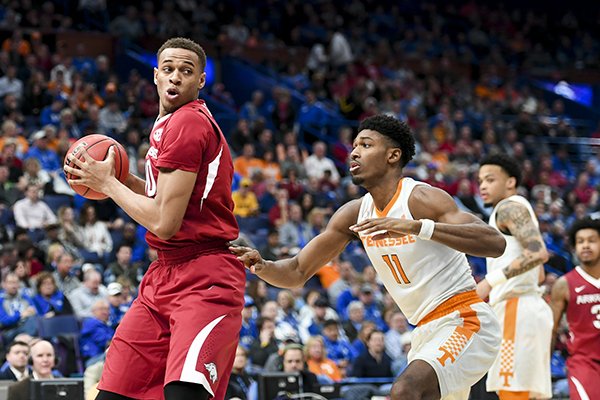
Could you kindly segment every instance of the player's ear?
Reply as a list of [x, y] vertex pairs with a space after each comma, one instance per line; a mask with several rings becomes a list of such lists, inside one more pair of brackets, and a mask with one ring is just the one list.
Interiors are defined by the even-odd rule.
[[153, 79], [155, 86], [157, 83], [157, 78], [158, 70], [159, 69], [155, 68], [153, 70]]
[[198, 85], [198, 90], [200, 90], [205, 86], [206, 80], [206, 72], [202, 72]]
[[400, 148], [391, 148], [388, 154], [388, 161], [391, 163], [395, 163], [401, 161], [402, 151]]

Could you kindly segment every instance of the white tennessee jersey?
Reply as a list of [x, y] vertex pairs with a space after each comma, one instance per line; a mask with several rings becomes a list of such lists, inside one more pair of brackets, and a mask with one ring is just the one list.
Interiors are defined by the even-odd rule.
[[[515, 237], [505, 234], [499, 230], [496, 221], [496, 215], [497, 211], [501, 205], [507, 202], [515, 202], [524, 205], [527, 209], [536, 227], [540, 226], [533, 209], [530, 204], [524, 197], [517, 195], [513, 195], [499, 202], [494, 208], [489, 220], [489, 224], [500, 232], [506, 241], [506, 247], [504, 252], [499, 258], [487, 258], [487, 273], [504, 268], [521, 255], [523, 251], [522, 247]], [[534, 294], [539, 293], [539, 289], [538, 282], [540, 265], [524, 273], [514, 277], [502, 284], [496, 286], [490, 291], [489, 302], [492, 305], [504, 300], [526, 294]]]
[[[457, 294], [475, 289], [475, 283], [465, 254], [432, 240], [423, 240], [414, 235], [407, 235], [400, 238], [388, 238], [374, 241], [372, 235], [361, 235], [361, 240], [371, 262], [388, 291], [412, 325], [415, 325], [430, 312], [446, 300]], [[408, 206], [408, 200], [414, 187], [419, 184], [428, 185], [409, 178], [402, 178], [392, 199], [383, 211], [377, 209], [370, 194], [363, 197], [358, 218], [358, 223], [366, 219], [387, 217], [414, 220]]]

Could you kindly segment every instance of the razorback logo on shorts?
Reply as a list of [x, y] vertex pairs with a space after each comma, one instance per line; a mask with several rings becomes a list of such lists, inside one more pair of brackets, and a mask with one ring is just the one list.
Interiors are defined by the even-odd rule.
[[215, 382], [218, 378], [216, 365], [215, 364], [211, 362], [212, 363], [204, 364], [204, 365], [206, 369], [209, 373], [209, 377], [213, 384], [215, 383]]

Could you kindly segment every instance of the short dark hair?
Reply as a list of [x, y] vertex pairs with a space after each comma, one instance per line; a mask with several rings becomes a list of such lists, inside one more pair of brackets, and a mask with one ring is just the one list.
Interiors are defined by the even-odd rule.
[[197, 43], [191, 39], [180, 37], [176, 37], [167, 40], [159, 49], [157, 52], [157, 59], [160, 55], [165, 49], [172, 48], [179, 48], [189, 50], [195, 53], [198, 57], [201, 69], [201, 71], [204, 71], [206, 66], [206, 54], [202, 47]]
[[575, 247], [576, 235], [578, 231], [585, 229], [593, 229], [597, 231], [600, 236], [600, 219], [593, 219], [589, 217], [585, 218], [576, 220], [572, 225], [569, 231], [569, 241], [572, 247]]
[[11, 351], [11, 349], [15, 346], [23, 346], [28, 348], [29, 350], [29, 344], [25, 343], [27, 342], [19, 341], [12, 341], [7, 347], [7, 353]]
[[373, 130], [389, 138], [395, 145], [399, 146], [402, 152], [401, 161], [401, 167], [403, 167], [410, 162], [415, 154], [415, 140], [410, 128], [405, 122], [384, 114], [380, 114], [364, 119], [359, 126], [358, 132], [365, 130]]
[[326, 327], [333, 326], [338, 327], [339, 325], [337, 321], [333, 319], [329, 319], [323, 322], [323, 328], [328, 328]]
[[480, 167], [486, 165], [494, 165], [498, 166], [510, 177], [514, 177], [516, 181], [516, 187], [518, 187], [521, 183], [522, 178], [520, 165], [515, 159], [504, 153], [497, 153], [486, 156], [480, 163]]

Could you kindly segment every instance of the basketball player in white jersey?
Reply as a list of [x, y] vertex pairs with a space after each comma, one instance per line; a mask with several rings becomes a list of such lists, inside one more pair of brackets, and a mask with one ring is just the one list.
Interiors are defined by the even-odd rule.
[[459, 211], [451, 197], [444, 191], [402, 176], [402, 168], [413, 158], [415, 145], [410, 129], [405, 123], [388, 116], [378, 115], [362, 121], [350, 157], [350, 171], [354, 183], [365, 187], [369, 193], [362, 198], [347, 203], [334, 214], [323, 233], [311, 240], [293, 259], [266, 262], [256, 250], [244, 247], [230, 248], [252, 272], [275, 286], [291, 288], [301, 286], [324, 265], [342, 252], [347, 243], [358, 237], [362, 241], [372, 263], [389, 292], [411, 323], [418, 326], [413, 333], [408, 366], [394, 384], [391, 391], [391, 399], [467, 399], [470, 386], [483, 376], [496, 357], [500, 343], [500, 329], [491, 309], [475, 293], [476, 286], [464, 253], [495, 258], [504, 252], [505, 242], [499, 233], [472, 215]]
[[497, 391], [500, 400], [542, 399], [551, 398], [550, 345], [553, 322], [551, 309], [541, 296], [542, 292], [538, 283], [543, 280], [543, 263], [548, 260], [548, 254], [538, 227], [538, 222], [530, 203], [523, 197], [516, 194], [520, 179], [520, 169], [517, 162], [505, 154], [493, 154], [481, 161], [479, 171], [480, 193], [485, 204], [494, 207], [489, 224], [503, 235], [508, 245], [500, 258], [487, 258], [487, 275], [478, 285], [478, 294], [483, 298], [489, 297], [489, 302], [495, 312], [502, 327], [502, 347], [497, 359], [488, 373], [486, 385], [488, 391]]

